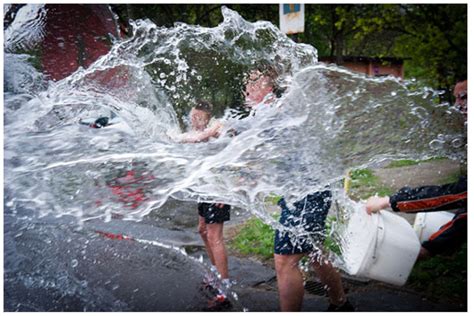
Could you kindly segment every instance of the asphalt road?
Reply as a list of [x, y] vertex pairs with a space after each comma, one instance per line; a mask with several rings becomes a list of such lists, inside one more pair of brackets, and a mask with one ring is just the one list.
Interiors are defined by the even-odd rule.
[[[50, 217], [36, 218], [26, 210], [10, 210], [5, 206], [4, 223], [4, 310], [9, 312], [16, 311], [140, 311], [156, 312], [175, 311], [201, 311], [207, 307], [209, 294], [201, 289], [201, 281], [208, 269], [208, 261], [195, 227], [195, 209], [192, 204], [178, 206], [188, 221], [166, 225], [157, 225], [156, 217], [149, 217], [140, 222], [129, 222], [118, 219], [105, 223], [100, 220], [89, 221], [79, 225], [74, 217]], [[236, 282], [230, 292], [233, 304], [231, 311], [279, 311], [274, 269], [249, 258], [237, 258], [231, 256], [229, 262], [231, 278]], [[459, 306], [429, 301], [420, 294], [407, 291], [403, 288], [389, 287], [370, 282], [355, 282], [345, 279], [344, 283], [349, 287], [348, 297], [359, 311], [465, 311], [467, 306]], [[307, 293], [303, 307], [304, 311], [325, 311], [329, 302], [324, 296]]]

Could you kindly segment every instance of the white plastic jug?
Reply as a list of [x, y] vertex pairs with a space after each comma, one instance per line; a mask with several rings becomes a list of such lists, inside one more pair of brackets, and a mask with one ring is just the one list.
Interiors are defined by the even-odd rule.
[[449, 212], [441, 211], [439, 212], [417, 213], [414, 224], [414, 229], [420, 241], [423, 242], [428, 240], [432, 234], [439, 230], [440, 227], [452, 220], [454, 214]]
[[350, 274], [361, 277], [365, 277], [385, 282], [396, 285], [404, 285], [416, 261], [421, 246], [417, 236], [411, 225], [403, 218], [387, 211], [382, 211], [377, 214], [368, 215], [365, 211], [365, 207], [359, 205], [350, 219], [343, 233], [343, 255], [344, 265], [343, 269]]

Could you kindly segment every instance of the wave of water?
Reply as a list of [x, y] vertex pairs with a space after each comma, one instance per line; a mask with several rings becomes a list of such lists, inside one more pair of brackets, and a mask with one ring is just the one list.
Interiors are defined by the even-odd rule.
[[[447, 105], [437, 103], [438, 92], [392, 78], [369, 78], [336, 66], [318, 63], [316, 49], [308, 45], [294, 43], [269, 22], [247, 22], [235, 12], [222, 7], [224, 21], [215, 28], [207, 28], [178, 23], [172, 28], [160, 27], [145, 19], [133, 22], [133, 36], [114, 44], [109, 53], [86, 69], [81, 69], [59, 82], [48, 82], [30, 64], [28, 55], [15, 54], [12, 50], [5, 54], [5, 145], [4, 149], [6, 204], [12, 215], [17, 208], [34, 209], [37, 215], [72, 215], [81, 220], [96, 218], [109, 219], [118, 214], [129, 220], [139, 220], [151, 212], [158, 212], [168, 198], [225, 202], [248, 210], [274, 226], [279, 226], [265, 211], [267, 195], [284, 195], [290, 203], [329, 184], [336, 186], [350, 168], [370, 166], [385, 159], [407, 158], [416, 159], [440, 156], [465, 160], [466, 154], [463, 117]], [[215, 106], [215, 115], [222, 118], [224, 129], [222, 136], [207, 143], [187, 144], [176, 143], [172, 137], [186, 128], [188, 112], [198, 99], [209, 99]], [[243, 83], [247, 73], [262, 64], [274, 64], [280, 75], [280, 83], [286, 87], [284, 95], [245, 114], [243, 103]], [[104, 116], [118, 116], [130, 129], [92, 129], [78, 123], [82, 120]], [[14, 47], [18, 36], [6, 37], [6, 47]], [[231, 137], [227, 130], [239, 131]], [[138, 200], [131, 192], [140, 192]]]
[[[33, 48], [43, 39], [45, 34], [44, 29], [47, 11], [44, 5], [36, 4], [29, 4], [21, 7], [15, 14], [14, 18], [7, 28], [4, 32], [4, 50], [8, 52], [19, 50], [25, 50]], [[8, 12], [12, 4], [4, 4], [4, 12]]]

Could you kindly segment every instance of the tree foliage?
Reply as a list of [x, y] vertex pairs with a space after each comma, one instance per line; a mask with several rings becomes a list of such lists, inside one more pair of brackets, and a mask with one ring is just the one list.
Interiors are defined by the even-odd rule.
[[356, 4], [334, 5], [317, 4], [319, 5], [307, 5], [307, 30], [303, 36], [303, 40], [317, 47], [321, 56], [331, 56], [338, 60], [343, 56], [396, 57], [405, 59], [406, 77], [420, 79], [425, 84], [449, 91], [456, 82], [467, 78], [467, 5], [461, 4]]
[[[394, 57], [405, 59], [405, 73], [407, 78], [415, 78], [423, 83], [449, 92], [456, 82], [467, 77], [467, 4], [305, 4], [305, 33], [298, 36], [298, 40], [316, 46], [320, 56], [332, 57], [340, 64], [343, 56]], [[125, 22], [129, 19], [148, 18], [158, 25], [171, 26], [177, 21], [209, 27], [215, 26], [222, 21], [219, 4], [162, 4], [124, 5], [112, 5], [114, 9]], [[248, 21], [267, 20], [278, 25], [279, 11], [277, 4], [229, 4], [226, 6], [237, 11]]]

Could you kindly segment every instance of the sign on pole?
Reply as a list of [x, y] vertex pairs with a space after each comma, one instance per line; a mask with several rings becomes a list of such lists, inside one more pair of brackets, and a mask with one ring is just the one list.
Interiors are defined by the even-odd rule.
[[288, 34], [304, 33], [304, 4], [280, 4], [279, 10], [280, 14], [280, 29], [283, 33]]

